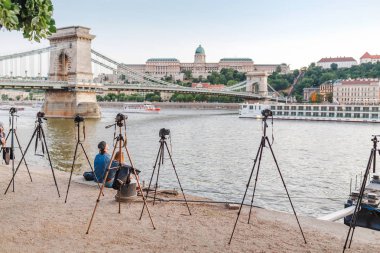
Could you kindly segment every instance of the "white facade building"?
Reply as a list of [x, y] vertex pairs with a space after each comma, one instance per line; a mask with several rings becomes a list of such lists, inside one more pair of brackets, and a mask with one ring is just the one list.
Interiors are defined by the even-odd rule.
[[380, 62], [380, 55], [371, 55], [367, 52], [360, 58], [360, 62], [361, 64], [364, 63], [371, 63], [369, 62], [373, 63]]
[[334, 83], [333, 90], [333, 99], [340, 104], [380, 104], [380, 84], [379, 79], [346, 79], [348, 80], [343, 80], [339, 82]]
[[333, 58], [329, 57], [330, 58], [323, 58], [318, 61], [316, 65], [321, 67], [324, 69], [326, 69], [331, 68], [331, 64], [335, 63], [336, 65], [337, 63], [338, 68], [349, 68], [354, 65], [357, 65], [357, 61], [352, 57], [337, 57]]

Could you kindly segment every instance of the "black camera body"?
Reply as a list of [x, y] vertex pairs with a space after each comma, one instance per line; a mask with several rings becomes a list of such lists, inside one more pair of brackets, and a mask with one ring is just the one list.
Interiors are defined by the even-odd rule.
[[43, 112], [37, 112], [37, 118], [44, 118], [45, 117], [45, 113]]
[[273, 116], [273, 112], [269, 109], [263, 109], [261, 113], [264, 118], [271, 117]]
[[84, 121], [84, 117], [83, 117], [78, 114], [77, 114], [74, 119], [74, 122], [79, 123]]
[[118, 127], [119, 125], [119, 127], [123, 126], [123, 123], [128, 117], [121, 113], [118, 113], [115, 118], [115, 121]]
[[163, 128], [159, 130], [159, 137], [164, 138], [166, 137], [164, 136], [170, 135], [170, 129], [167, 129]]
[[13, 107], [11, 107], [9, 111], [10, 114], [12, 115], [16, 113], [17, 113], [17, 108]]

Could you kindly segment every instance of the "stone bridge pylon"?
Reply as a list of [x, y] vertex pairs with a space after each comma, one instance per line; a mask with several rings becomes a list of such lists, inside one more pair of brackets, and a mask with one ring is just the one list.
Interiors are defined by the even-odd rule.
[[91, 41], [96, 37], [89, 33], [90, 29], [85, 27], [77, 26], [58, 28], [56, 33], [49, 37], [50, 45], [56, 48], [50, 52], [49, 81], [68, 81], [68, 89], [52, 89], [46, 91], [45, 96], [44, 111], [47, 117], [61, 117], [71, 118], [78, 114], [87, 118], [100, 118], [100, 109], [96, 100], [96, 93], [95, 89], [87, 89], [89, 90], [78, 89], [78, 85], [97, 85], [92, 83], [93, 77], [91, 61]]

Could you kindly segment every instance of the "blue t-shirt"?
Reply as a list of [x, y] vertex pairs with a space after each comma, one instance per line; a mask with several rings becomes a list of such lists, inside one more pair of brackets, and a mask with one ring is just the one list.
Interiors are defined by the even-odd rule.
[[94, 170], [96, 178], [93, 180], [102, 183], [104, 179], [105, 173], [110, 162], [111, 157], [110, 154], [106, 153], [102, 154], [98, 153], [95, 158], [94, 163]]

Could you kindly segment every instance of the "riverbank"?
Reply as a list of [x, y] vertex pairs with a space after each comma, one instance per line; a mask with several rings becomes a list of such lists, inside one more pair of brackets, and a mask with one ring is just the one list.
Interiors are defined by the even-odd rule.
[[[115, 191], [106, 188], [105, 195], [101, 200], [89, 235], [84, 234], [98, 194], [97, 187], [72, 182], [67, 205], [64, 201], [69, 173], [56, 171], [61, 197], [58, 197], [49, 168], [31, 168], [33, 183], [29, 181], [25, 168], [21, 167], [16, 177], [16, 192], [10, 192], [6, 195], [0, 194], [2, 224], [0, 228], [0, 252], [198, 252], [341, 252], [348, 227], [342, 224], [321, 221], [307, 217], [299, 217], [309, 244], [304, 245], [293, 215], [255, 208], [249, 226], [246, 222], [249, 209], [244, 207], [232, 244], [228, 246], [228, 241], [238, 210], [230, 210], [221, 204], [189, 204], [193, 215], [189, 217], [185, 204], [171, 202], [149, 205], [157, 229], [153, 230], [146, 212], [140, 222], [138, 218], [142, 207], [142, 202], [123, 203], [121, 214], [118, 214], [118, 204], [114, 199]], [[349, 252], [380, 252], [380, 232], [357, 228], [355, 234], [352, 248]], [[8, 166], [0, 165], [0, 180], [1, 190], [4, 190], [11, 176], [11, 171]], [[196, 197], [187, 196], [190, 200]]]

